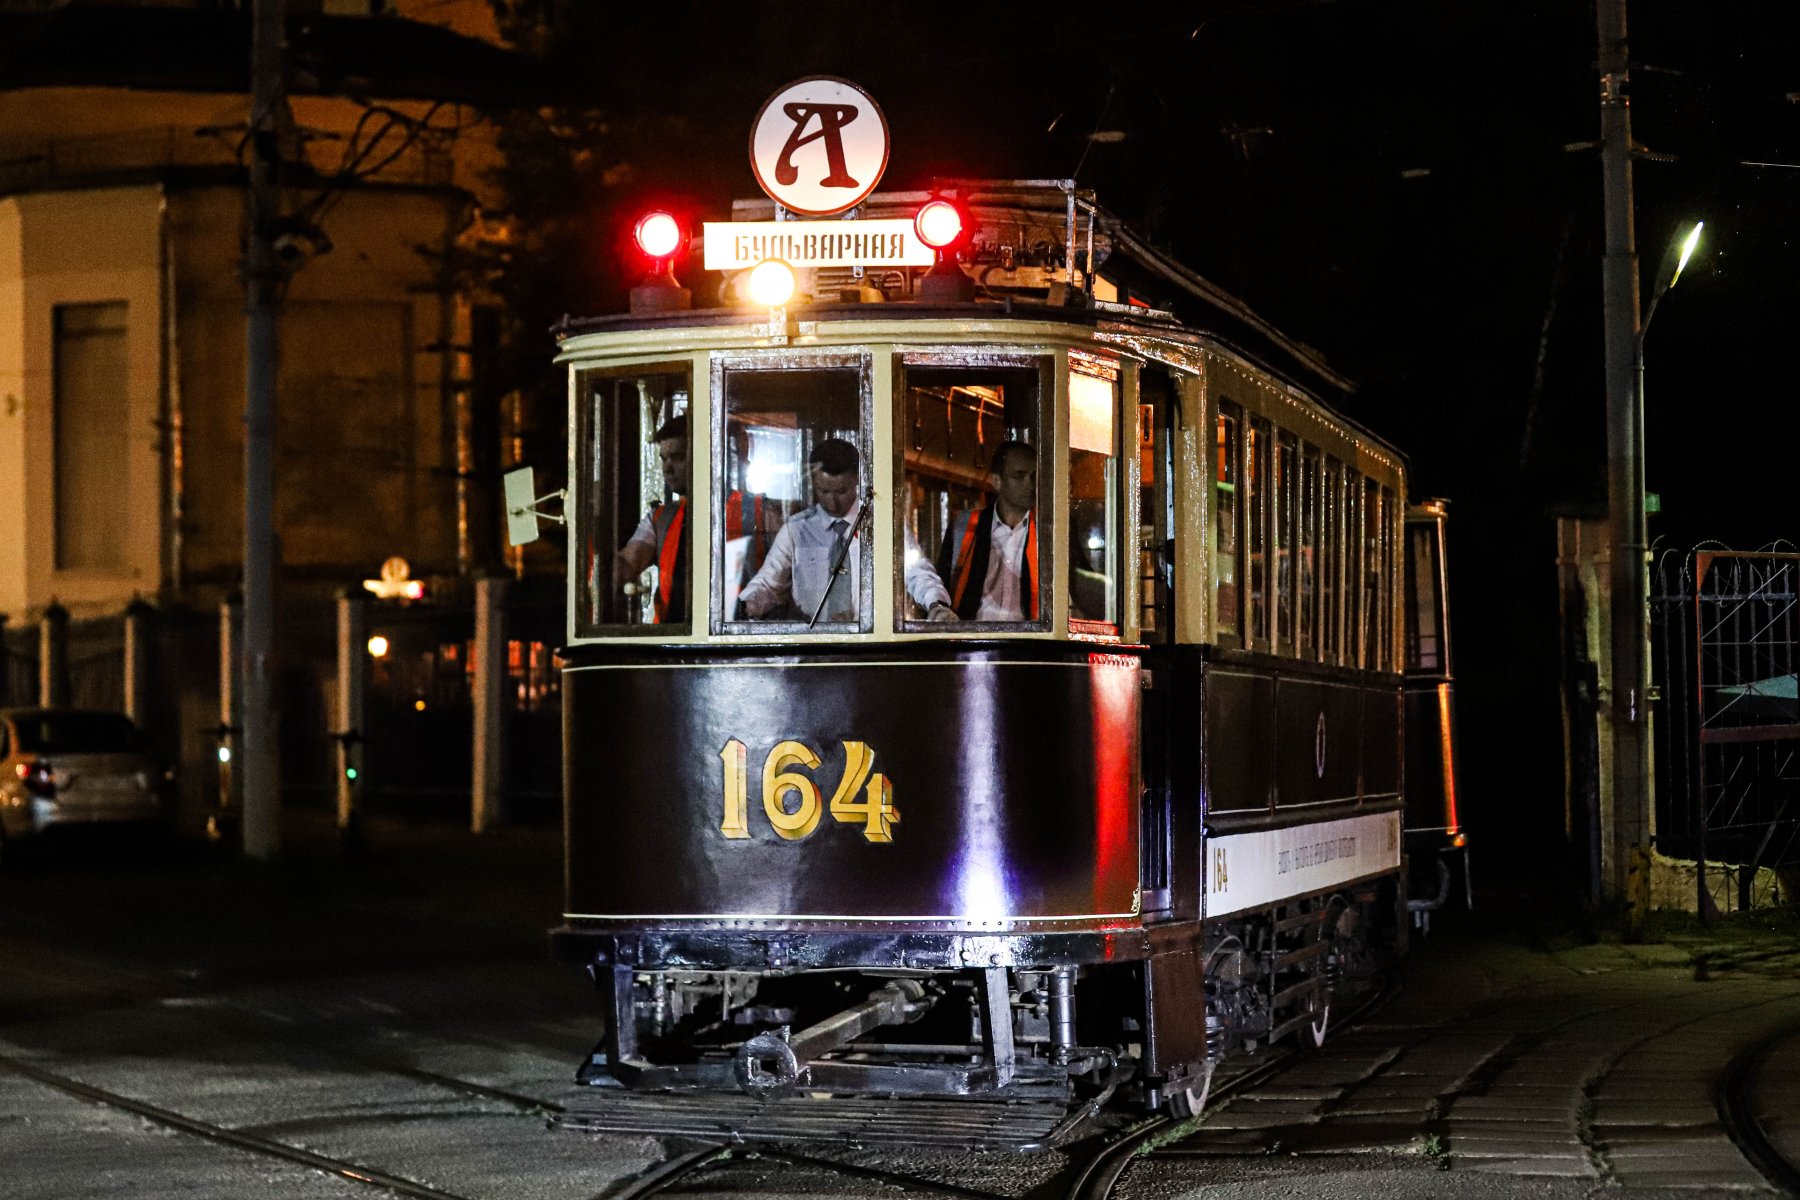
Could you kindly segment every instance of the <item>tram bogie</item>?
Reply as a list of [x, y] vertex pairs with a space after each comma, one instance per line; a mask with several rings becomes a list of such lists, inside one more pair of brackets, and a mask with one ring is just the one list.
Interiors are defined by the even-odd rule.
[[[838, 267], [818, 269], [780, 309], [647, 302], [625, 317], [566, 322], [559, 333], [571, 380], [570, 641], [564, 652], [567, 897], [558, 950], [589, 968], [604, 1000], [606, 1035], [579, 1074], [600, 1098], [584, 1128], [694, 1128], [680, 1098], [752, 1097], [760, 1115], [855, 1097], [1026, 1103], [1064, 1114], [1104, 1100], [1191, 1113], [1223, 1057], [1326, 1035], [1334, 1002], [1370, 979], [1378, 954], [1404, 946], [1402, 661], [1411, 609], [1401, 598], [1405, 468], [1398, 454], [1338, 411], [1350, 389], [1312, 353], [1138, 239], [1072, 184], [960, 184], [942, 189], [975, 231], [962, 245], [843, 288]], [[840, 244], [851, 222], [755, 233], [798, 254]], [[928, 194], [868, 195], [860, 217], [892, 231]], [[733, 294], [748, 262], [693, 294]], [[1054, 1122], [1000, 1141], [1040, 1145]], [[722, 1136], [761, 1137], [739, 1118]]]

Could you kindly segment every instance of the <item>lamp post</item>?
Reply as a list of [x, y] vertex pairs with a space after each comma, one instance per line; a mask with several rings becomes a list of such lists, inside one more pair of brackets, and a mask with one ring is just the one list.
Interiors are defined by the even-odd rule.
[[[1635, 353], [1636, 399], [1636, 454], [1634, 486], [1638, 497], [1637, 520], [1640, 530], [1647, 520], [1644, 511], [1646, 454], [1644, 444], [1645, 371], [1644, 350], [1646, 336], [1660, 300], [1675, 284], [1696, 250], [1704, 227], [1704, 221], [1696, 221], [1688, 232], [1666, 252], [1659, 275], [1637, 331]], [[1696, 874], [1700, 897], [1696, 910], [1705, 918], [1705, 880], [1704, 876], [1705, 838], [1704, 820], [1702, 816], [1699, 859], [1703, 866]], [[1650, 686], [1648, 634], [1648, 619], [1643, 624], [1644, 635], [1642, 684], [1647, 695]], [[1647, 555], [1639, 556], [1638, 567], [1646, 617], [1648, 600]], [[1634, 925], [1642, 914], [1634, 910], [1632, 914]], [[1648, 780], [1649, 752], [1645, 755]]]

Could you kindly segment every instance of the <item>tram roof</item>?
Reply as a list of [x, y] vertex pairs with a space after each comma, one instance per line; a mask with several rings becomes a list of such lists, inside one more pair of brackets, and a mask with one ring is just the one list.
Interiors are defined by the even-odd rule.
[[[855, 320], [941, 320], [973, 316], [1050, 321], [1070, 325], [1138, 326], [1148, 335], [1200, 334], [1311, 393], [1335, 408], [1356, 390], [1355, 384], [1332, 368], [1317, 350], [1279, 330], [1242, 300], [1155, 247], [1071, 180], [991, 180], [935, 179], [929, 189], [873, 193], [860, 208], [862, 217], [909, 217], [928, 199], [945, 195], [968, 208], [980, 230], [1009, 229], [1018, 241], [1037, 246], [1053, 236], [1061, 259], [1073, 217], [1075, 261], [1085, 267], [1091, 234], [1094, 273], [1119, 287], [1120, 295], [1145, 300], [1151, 305], [1097, 301], [1077, 292], [1067, 303], [1052, 303], [1050, 288], [1008, 287], [960, 304], [905, 300], [882, 302], [816, 301], [789, 305], [797, 319], [812, 321]], [[741, 307], [704, 308], [563, 319], [552, 330], [560, 336], [637, 329], [742, 324], [747, 310]], [[767, 197], [734, 201], [732, 217], [740, 221], [776, 220], [776, 204]]]

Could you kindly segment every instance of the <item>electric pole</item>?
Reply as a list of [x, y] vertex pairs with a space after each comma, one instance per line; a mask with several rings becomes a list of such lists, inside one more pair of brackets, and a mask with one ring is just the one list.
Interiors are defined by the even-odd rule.
[[1603, 541], [1596, 537], [1589, 544], [1607, 556], [1604, 566], [1592, 575], [1601, 586], [1589, 601], [1600, 654], [1600, 774], [1598, 826], [1601, 892], [1605, 898], [1623, 899], [1633, 848], [1649, 843], [1651, 803], [1647, 630], [1647, 548], [1643, 470], [1643, 418], [1637, 375], [1639, 319], [1638, 271], [1634, 228], [1626, 0], [1596, 0], [1605, 235], [1603, 270], [1604, 372], [1606, 396], [1608, 514]]
[[277, 168], [281, 153], [281, 112], [285, 102], [283, 72], [284, 0], [254, 0], [251, 59], [252, 105], [249, 120], [249, 218], [244, 260], [247, 330], [242, 650], [237, 667], [244, 701], [240, 744], [244, 805], [242, 831], [244, 853], [257, 860], [273, 859], [279, 849], [279, 760], [273, 704], [274, 577], [273, 478], [274, 407], [278, 359], [277, 318], [282, 273], [274, 243], [281, 209]]

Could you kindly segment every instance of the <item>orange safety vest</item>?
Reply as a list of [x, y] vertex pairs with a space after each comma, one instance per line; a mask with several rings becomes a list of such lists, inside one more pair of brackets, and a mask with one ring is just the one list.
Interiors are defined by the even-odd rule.
[[[950, 539], [960, 541], [950, 571], [953, 576], [951, 605], [964, 620], [971, 620], [979, 612], [980, 596], [978, 591], [965, 612], [965, 597], [969, 597], [969, 585], [977, 558], [982, 559], [983, 569], [980, 585], [984, 587], [988, 551], [991, 547], [991, 520], [995, 509], [990, 505], [977, 510], [966, 510], [953, 520]], [[1038, 619], [1038, 539], [1034, 513], [1027, 512], [1027, 536], [1021, 580], [1021, 603], [1024, 620]]]
[[[687, 497], [683, 497], [675, 503], [659, 505], [652, 511], [652, 523], [657, 542], [659, 575], [654, 605], [654, 623], [666, 623], [675, 607], [677, 578], [685, 575]], [[727, 538], [751, 536], [753, 540], [744, 562], [745, 582], [760, 568], [768, 548], [769, 538], [764, 527], [764, 496], [733, 491], [727, 499]]]

